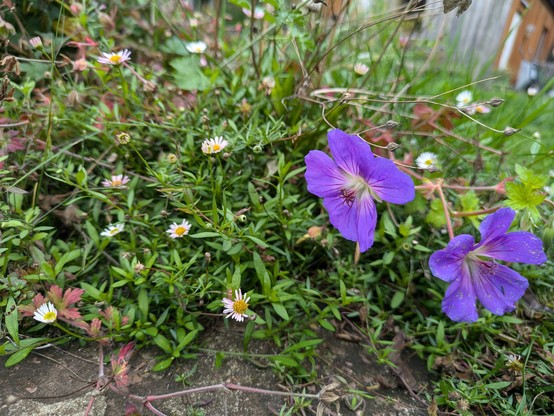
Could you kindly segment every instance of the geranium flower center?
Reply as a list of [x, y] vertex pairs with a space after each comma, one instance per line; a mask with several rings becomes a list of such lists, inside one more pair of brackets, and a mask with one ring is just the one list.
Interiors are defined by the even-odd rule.
[[364, 178], [357, 176], [347, 175], [345, 187], [341, 188], [340, 192], [341, 194], [340, 196], [349, 207], [353, 204], [356, 199], [359, 199], [364, 197], [366, 193], [371, 196], [375, 200], [380, 201], [379, 197], [374, 193]]
[[248, 308], [248, 303], [241, 299], [237, 300], [233, 303], [233, 310], [238, 314], [244, 314]]

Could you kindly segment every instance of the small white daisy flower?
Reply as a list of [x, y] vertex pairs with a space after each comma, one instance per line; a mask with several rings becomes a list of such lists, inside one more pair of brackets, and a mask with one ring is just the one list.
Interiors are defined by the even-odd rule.
[[227, 315], [226, 318], [230, 317], [240, 322], [241, 322], [247, 317], [246, 312], [248, 308], [248, 303], [251, 297], [243, 297], [241, 289], [235, 291], [235, 299], [223, 298], [222, 302], [225, 308], [223, 313]]
[[112, 237], [122, 232], [124, 228], [124, 224], [121, 223], [113, 225], [111, 223], [105, 230], [99, 234], [106, 237]]
[[181, 224], [173, 223], [168, 230], [165, 231], [169, 234], [170, 234], [170, 237], [174, 239], [183, 237], [184, 236], [188, 234], [191, 228], [191, 224], [186, 220], [183, 220]]
[[431, 152], [425, 152], [421, 154], [420, 154], [416, 160], [416, 162], [417, 166], [421, 169], [430, 169], [437, 168], [437, 155]]
[[129, 60], [131, 55], [131, 51], [127, 49], [123, 49], [125, 50], [115, 53], [109, 53], [103, 52], [101, 57], [97, 58], [97, 61], [102, 64], [110, 65], [114, 66], [119, 65]]
[[485, 114], [487, 114], [491, 112], [491, 108], [488, 106], [484, 104], [477, 104], [473, 106], [476, 113]]
[[369, 70], [369, 67], [366, 65], [362, 63], [356, 63], [353, 68], [354, 72], [358, 75], [362, 76], [366, 74]]
[[473, 97], [471, 91], [467, 90], [465, 90], [461, 92], [456, 96], [457, 106], [459, 107], [463, 107], [467, 105], [472, 102]]
[[125, 185], [130, 181], [129, 177], [120, 174], [118, 175], [113, 175], [112, 174], [111, 179], [105, 179], [102, 183], [103, 186], [109, 188], [125, 188]]
[[55, 307], [50, 301], [46, 303], [41, 305], [34, 313], [33, 318], [38, 321], [45, 323], [51, 323], [57, 320], [57, 311]]
[[186, 49], [191, 53], [200, 54], [204, 53], [207, 48], [207, 44], [201, 41], [197, 41], [199, 42], [190, 42], [185, 45]]
[[229, 142], [220, 136], [212, 139], [205, 140], [202, 144], [202, 152], [205, 154], [211, 154], [218, 153], [228, 146]]

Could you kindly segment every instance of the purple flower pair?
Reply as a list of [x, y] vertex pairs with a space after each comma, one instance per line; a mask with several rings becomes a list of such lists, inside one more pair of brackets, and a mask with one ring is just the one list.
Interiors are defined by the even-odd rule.
[[361, 253], [367, 250], [373, 245], [377, 216], [375, 201], [385, 201], [398, 204], [404, 204], [414, 199], [415, 191], [412, 179], [406, 174], [400, 171], [392, 161], [374, 156], [369, 145], [359, 137], [336, 129], [328, 133], [329, 146], [334, 160], [322, 151], [311, 150], [305, 158], [307, 169], [305, 175], [308, 185], [308, 191], [324, 199], [323, 203], [329, 214], [331, 224], [339, 230], [345, 239], [358, 242]]

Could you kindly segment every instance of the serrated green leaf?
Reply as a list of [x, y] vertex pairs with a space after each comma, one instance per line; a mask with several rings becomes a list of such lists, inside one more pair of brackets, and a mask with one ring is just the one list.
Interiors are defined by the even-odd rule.
[[516, 165], [515, 170], [518, 176], [518, 179], [527, 187], [535, 189], [539, 189], [544, 187], [547, 183], [548, 179], [548, 175], [542, 175], [536, 174], [533, 170], [520, 165]]
[[543, 202], [545, 198], [545, 196], [535, 189], [532, 188], [523, 184], [515, 183], [506, 183], [506, 194], [508, 198], [506, 205], [516, 210], [530, 209], [535, 208]]
[[443, 207], [441, 201], [438, 199], [436, 199], [431, 202], [430, 206], [430, 210], [426, 216], [425, 221], [430, 224], [437, 228], [443, 227], [446, 223]]

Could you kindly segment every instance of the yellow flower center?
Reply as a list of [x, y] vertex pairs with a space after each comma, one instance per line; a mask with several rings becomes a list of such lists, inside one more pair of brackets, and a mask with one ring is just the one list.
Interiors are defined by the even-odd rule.
[[430, 159], [426, 159], [424, 163], [429, 166], [433, 164], [433, 161]]
[[114, 235], [118, 233], [119, 233], [119, 229], [117, 228], [113, 228], [109, 231], [110, 235]]
[[123, 181], [115, 179], [117, 180], [112, 180], [112, 186], [114, 187], [118, 187], [122, 185], [122, 182]]
[[174, 231], [175, 234], [179, 236], [181, 236], [186, 233], [186, 228], [183, 226], [178, 226]]
[[121, 61], [121, 56], [119, 55], [113, 55], [108, 59], [114, 64], [119, 64]]
[[212, 149], [212, 151], [216, 152], [217, 151], [221, 150], [221, 146], [218, 144], [213, 144]]
[[46, 321], [52, 321], [56, 320], [57, 317], [56, 312], [50, 311], [49, 311], [44, 314], [43, 319]]
[[241, 299], [237, 300], [233, 303], [233, 310], [238, 314], [244, 314], [248, 308], [248, 303]]

